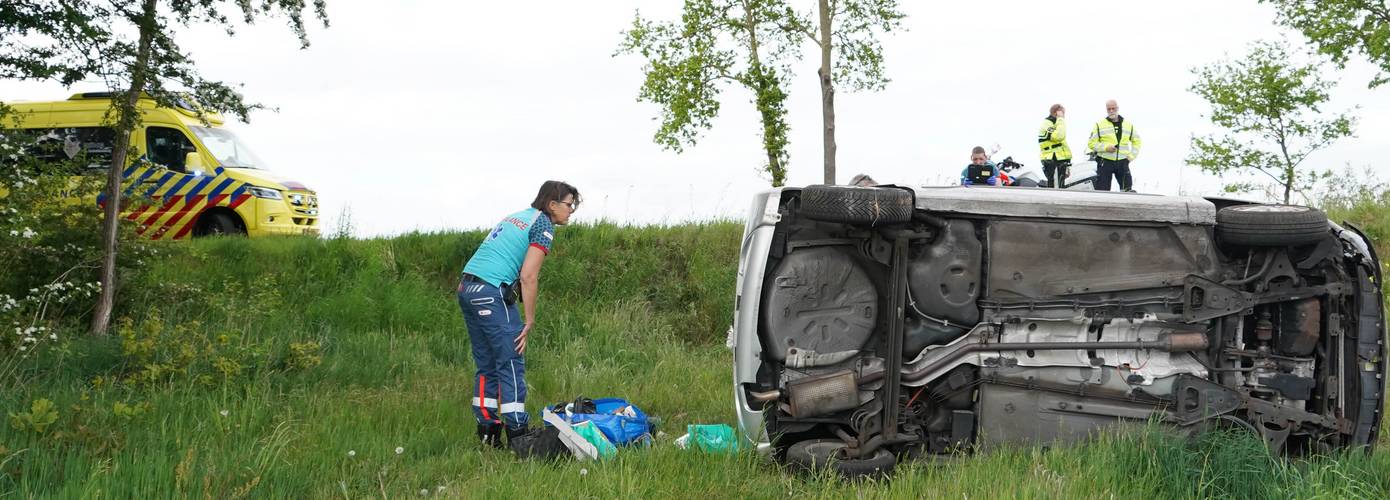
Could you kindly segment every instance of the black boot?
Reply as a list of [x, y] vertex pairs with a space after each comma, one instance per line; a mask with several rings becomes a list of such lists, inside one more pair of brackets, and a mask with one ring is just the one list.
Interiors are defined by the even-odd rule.
[[503, 446], [501, 433], [503, 428], [502, 424], [495, 422], [479, 422], [477, 426], [477, 432], [480, 442], [485, 446], [490, 446], [496, 448], [502, 448]]
[[528, 427], [507, 427], [505, 431], [508, 442], [510, 444], [513, 440], [530, 433], [531, 429]]

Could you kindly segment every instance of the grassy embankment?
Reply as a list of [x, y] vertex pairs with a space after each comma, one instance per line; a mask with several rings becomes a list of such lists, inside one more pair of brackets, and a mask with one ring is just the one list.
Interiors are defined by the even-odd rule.
[[[740, 225], [717, 223], [631, 229], [604, 224], [564, 228], [543, 273], [540, 323], [528, 350], [531, 407], [579, 396], [624, 396], [663, 420], [664, 437], [651, 449], [625, 451], [610, 463], [518, 463], [510, 454], [477, 448], [468, 407], [472, 376], [466, 333], [452, 292], [457, 269], [481, 239], [481, 233], [421, 234], [374, 240], [206, 240], [180, 245], [168, 262], [139, 277], [121, 313], [134, 321], [111, 341], [65, 340], [19, 367], [23, 383], [0, 391], [0, 411], [24, 412], [40, 397], [56, 402], [57, 419], [43, 431], [0, 428], [0, 498], [19, 497], [376, 497], [431, 496], [484, 497], [840, 497], [856, 494], [911, 497], [1110, 497], [1165, 498], [1202, 496], [1390, 498], [1390, 432], [1383, 431], [1378, 452], [1296, 463], [1272, 460], [1255, 440], [1219, 435], [1192, 446], [1151, 433], [1111, 437], [1070, 449], [1006, 451], [937, 466], [907, 465], [888, 483], [849, 484], [827, 477], [808, 479], [790, 476], [752, 455], [713, 456], [679, 450], [669, 442], [689, 423], [733, 423], [729, 393], [730, 355], [722, 344], [730, 316]], [[1390, 237], [1390, 221], [1372, 216], [1367, 230]]]

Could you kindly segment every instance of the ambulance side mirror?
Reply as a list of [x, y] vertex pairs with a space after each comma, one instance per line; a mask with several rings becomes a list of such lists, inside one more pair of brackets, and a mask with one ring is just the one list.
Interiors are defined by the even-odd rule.
[[184, 168], [186, 172], [202, 172], [204, 169], [204, 165], [201, 156], [197, 151], [186, 153], [184, 164]]

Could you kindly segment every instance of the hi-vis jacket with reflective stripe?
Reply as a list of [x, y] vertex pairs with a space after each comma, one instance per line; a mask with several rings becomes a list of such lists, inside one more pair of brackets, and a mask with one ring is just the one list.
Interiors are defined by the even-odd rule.
[[[1121, 116], [1118, 132], [1116, 125], [1107, 118], [1100, 120], [1093, 128], [1087, 147], [1101, 158], [1111, 160], [1128, 159], [1132, 161], [1137, 157], [1142, 146], [1142, 139], [1135, 131], [1133, 125]], [[1110, 146], [1118, 146], [1117, 151], [1113, 152], [1105, 151]]]
[[1039, 130], [1038, 140], [1040, 151], [1040, 159], [1045, 160], [1069, 160], [1073, 157], [1071, 151], [1066, 142], [1066, 124], [1064, 118], [1048, 116], [1043, 122]]

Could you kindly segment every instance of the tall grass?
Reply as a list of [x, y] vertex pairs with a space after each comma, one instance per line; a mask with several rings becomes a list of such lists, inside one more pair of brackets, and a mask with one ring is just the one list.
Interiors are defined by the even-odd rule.
[[[906, 464], [890, 482], [846, 483], [831, 477], [794, 477], [751, 453], [709, 455], [677, 449], [671, 442], [689, 423], [732, 423], [729, 352], [721, 345], [732, 311], [740, 224], [707, 223], [662, 227], [622, 227], [606, 224], [562, 228], [542, 273], [539, 324], [528, 349], [530, 408], [579, 396], [624, 396], [660, 418], [663, 435], [648, 449], [625, 450], [608, 463], [518, 462], [508, 453], [478, 448], [471, 423], [472, 367], [466, 335], [453, 291], [459, 269], [484, 235], [478, 232], [413, 234], [387, 239], [206, 239], [168, 247], [173, 257], [134, 279], [119, 314], [141, 322], [174, 325], [251, 350], [245, 372], [210, 382], [176, 375], [157, 385], [127, 385], [116, 382], [132, 368], [119, 339], [68, 340], [28, 363], [19, 382], [0, 390], [0, 411], [21, 412], [36, 398], [57, 402], [60, 416], [46, 433], [0, 427], [0, 498], [183, 498], [192, 496], [282, 498], [445, 496], [608, 497], [1029, 497], [1390, 497], [1390, 442], [1372, 455], [1353, 453], [1292, 464], [1268, 456], [1258, 442], [1240, 435], [1212, 435], [1192, 444], [1152, 431], [1110, 436], [1074, 448], [1014, 449], [938, 463]], [[296, 341], [322, 344], [322, 364], [302, 370], [283, 369], [282, 348]], [[113, 411], [117, 402], [150, 408], [135, 415]]]

